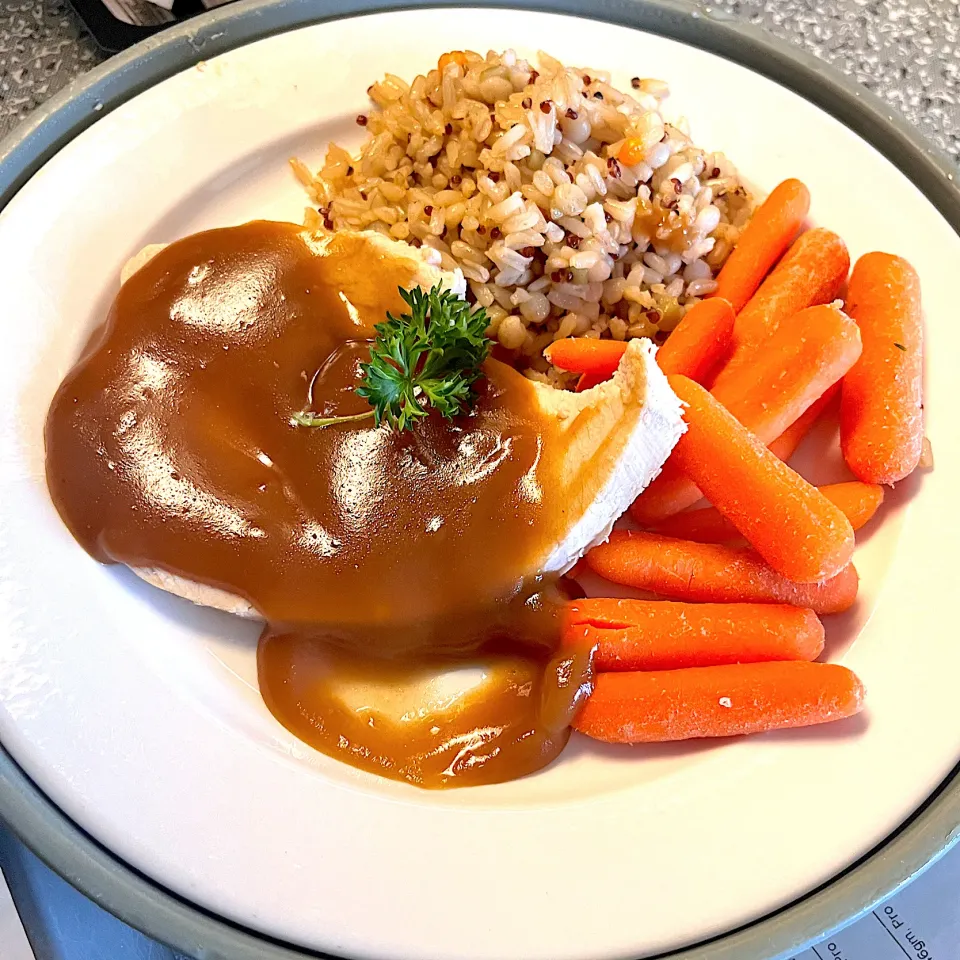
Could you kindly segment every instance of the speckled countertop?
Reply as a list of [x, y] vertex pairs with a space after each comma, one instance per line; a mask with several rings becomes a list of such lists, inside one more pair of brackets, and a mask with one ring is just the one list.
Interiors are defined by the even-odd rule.
[[[804, 48], [833, 65], [882, 96], [922, 130], [926, 136], [960, 163], [960, 3], [956, 0], [722, 0], [702, 4], [763, 26], [774, 34]], [[0, 0], [0, 136], [6, 134], [29, 112], [73, 78], [100, 61], [97, 48], [70, 8], [60, 0]]]

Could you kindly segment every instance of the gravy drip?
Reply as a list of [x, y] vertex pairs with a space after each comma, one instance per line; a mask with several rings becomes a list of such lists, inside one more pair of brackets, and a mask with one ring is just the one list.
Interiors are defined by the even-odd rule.
[[354, 392], [377, 322], [406, 310], [397, 289], [413, 284], [417, 262], [389, 255], [364, 236], [344, 234], [317, 241], [291, 224], [257, 222], [190, 236], [166, 248], [123, 285], [110, 312], [55, 396], [46, 423], [47, 481], [55, 506], [80, 545], [101, 562], [156, 569], [245, 598], [268, 622], [258, 648], [258, 673], [264, 701], [280, 722], [313, 747], [358, 767], [430, 788], [509, 780], [544, 766], [564, 747], [572, 714], [592, 683], [588, 653], [557, 650], [559, 598], [555, 585], [539, 583], [536, 570], [562, 532], [563, 506], [555, 496], [560, 445], [527, 380], [505, 365], [489, 360], [472, 411], [451, 423], [432, 415], [404, 434], [364, 422], [319, 429], [293, 426], [290, 417], [306, 406], [322, 415], [356, 414], [367, 408]]

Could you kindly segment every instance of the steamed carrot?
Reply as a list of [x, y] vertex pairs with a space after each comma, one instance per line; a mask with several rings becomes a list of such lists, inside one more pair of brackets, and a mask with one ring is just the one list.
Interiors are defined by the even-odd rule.
[[713, 386], [720, 386], [752, 362], [761, 346], [766, 349], [768, 340], [786, 321], [791, 321], [804, 309], [813, 305], [829, 303], [836, 298], [847, 276], [850, 262], [846, 246], [840, 237], [826, 229], [814, 229], [801, 235], [756, 293], [738, 314], [734, 328], [734, 346], [730, 359], [717, 376]]
[[601, 374], [608, 378], [614, 373], [627, 347], [627, 342], [583, 337], [558, 339], [545, 348], [544, 355], [551, 364], [563, 370], [575, 371], [582, 374]]
[[864, 349], [860, 359], [844, 380], [841, 403], [840, 431], [842, 454], [854, 475], [867, 482], [892, 484], [907, 477], [920, 462], [923, 440], [922, 387], [923, 337], [919, 278], [911, 265], [901, 258], [878, 252], [865, 254], [856, 264], [849, 285], [848, 306], [861, 331]]
[[839, 395], [841, 385], [839, 381], [833, 385], [778, 437], [767, 446], [781, 460], [788, 462], [796, 451], [800, 444], [821, 416]]
[[445, 53], [439, 58], [438, 65], [438, 69], [441, 75], [450, 63], [455, 62], [465, 70], [469, 59], [465, 51], [456, 50]]
[[565, 612], [564, 643], [584, 643], [595, 648], [594, 665], [598, 671], [661, 670], [774, 660], [815, 660], [824, 647], [824, 628], [813, 611], [786, 605], [762, 604], [697, 604], [663, 601], [588, 598], [569, 603]]
[[[724, 299], [701, 300], [689, 309], [657, 353], [657, 363], [665, 373], [680, 373], [699, 381], [712, 371], [725, 356], [730, 344], [734, 319], [732, 308]], [[581, 373], [581, 380], [576, 387], [579, 393], [614, 375], [626, 348], [626, 342], [583, 337], [558, 339], [545, 348], [544, 357], [557, 368]]]
[[845, 514], [854, 530], [858, 530], [870, 521], [884, 501], [884, 491], [882, 485], [853, 481], [820, 486], [818, 489]]
[[601, 374], [594, 374], [582, 373], [578, 379], [575, 390], [579, 393], [598, 385], [609, 379], [611, 375]]
[[701, 543], [722, 544], [742, 539], [742, 535], [732, 523], [727, 520], [715, 507], [710, 506], [702, 508], [683, 511], [666, 518], [661, 522], [651, 526], [650, 531], [663, 536]]
[[674, 375], [668, 378], [671, 388], [685, 405], [684, 418], [688, 428], [676, 444], [672, 456], [678, 468], [736, 528], [773, 569], [794, 582], [820, 582], [837, 574], [851, 559], [855, 543], [853, 529], [842, 511], [795, 471], [776, 457], [706, 390], [688, 378]]
[[665, 374], [681, 374], [701, 383], [726, 357], [732, 342], [734, 312], [729, 302], [717, 297], [707, 300], [702, 300], [690, 308], [657, 352], [657, 364]]
[[696, 738], [736, 736], [834, 721], [854, 715], [862, 709], [864, 694], [862, 682], [846, 667], [833, 663], [767, 662], [652, 672], [599, 673], [592, 693], [576, 717], [574, 728], [595, 739], [617, 743], [663, 742]]
[[[713, 506], [700, 509], [682, 512], [666, 519], [654, 527], [652, 531], [665, 536], [705, 543], [724, 543], [738, 539], [742, 536], [735, 526]], [[844, 513], [854, 531], [864, 526], [873, 516], [884, 500], [883, 486], [853, 481], [834, 484], [819, 486], [818, 490]]]
[[715, 398], [765, 443], [771, 442], [793, 423], [817, 400], [846, 374], [858, 359], [862, 349], [860, 333], [856, 323], [834, 304], [812, 306], [802, 310], [765, 342], [761, 351], [741, 373], [726, 379], [724, 384], [715, 384], [711, 391]]
[[810, 195], [806, 186], [799, 180], [788, 179], [777, 186], [756, 210], [733, 251], [726, 261], [717, 278], [718, 287], [713, 296], [725, 298], [730, 302], [735, 312], [739, 312], [752, 296], [768, 273], [794, 240], [809, 210]]
[[819, 584], [802, 584], [791, 582], [770, 568], [753, 550], [712, 544], [700, 544], [643, 532], [615, 531], [608, 541], [595, 547], [586, 555], [585, 562], [590, 569], [606, 579], [638, 589], [647, 590], [669, 599], [697, 602], [735, 603], [784, 603], [813, 609], [818, 614], [838, 613], [851, 608], [856, 598], [859, 578], [852, 563], [831, 579]]
[[[858, 326], [834, 305], [821, 305], [801, 311], [791, 323], [783, 326], [772, 336], [748, 367], [712, 391], [715, 398], [744, 426], [766, 444], [773, 442], [834, 384], [841, 379], [859, 358], [861, 347]], [[633, 504], [631, 514], [637, 522], [649, 526], [694, 504], [702, 496], [695, 484], [683, 474], [672, 455], [661, 474]]]
[[682, 473], [672, 455], [667, 460], [661, 472], [647, 487], [629, 508], [629, 514], [636, 522], [644, 526], [652, 526], [667, 517], [686, 509], [702, 498], [702, 494], [693, 482]]

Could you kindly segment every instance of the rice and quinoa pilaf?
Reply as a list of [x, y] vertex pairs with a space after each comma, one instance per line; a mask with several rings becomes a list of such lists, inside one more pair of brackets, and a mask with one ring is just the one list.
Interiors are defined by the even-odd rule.
[[668, 88], [662, 81], [633, 78], [629, 94], [613, 88], [605, 71], [569, 68], [541, 52], [537, 70], [510, 50], [503, 53], [454, 52], [441, 58], [437, 68], [409, 83], [391, 74], [367, 90], [377, 109], [356, 119], [370, 134], [357, 157], [331, 144], [322, 169], [314, 176], [300, 161], [292, 162], [316, 206], [308, 208], [306, 226], [317, 230], [366, 229], [437, 250], [444, 269], [460, 268], [468, 280], [469, 298], [487, 307], [491, 333], [529, 375], [560, 386], [572, 386], [573, 376], [551, 367], [541, 353], [552, 340], [570, 336], [664, 339], [692, 304], [715, 289], [714, 275], [729, 254], [751, 212], [751, 200], [728, 158], [693, 145], [684, 120], [667, 124], [660, 110]]

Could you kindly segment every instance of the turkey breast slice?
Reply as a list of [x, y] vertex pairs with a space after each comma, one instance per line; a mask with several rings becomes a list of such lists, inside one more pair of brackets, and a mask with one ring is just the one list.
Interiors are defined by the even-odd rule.
[[[565, 445], [560, 474], [560, 490], [550, 493], [565, 500], [568, 522], [561, 538], [545, 538], [538, 565], [528, 574], [561, 574], [569, 570], [591, 547], [607, 539], [616, 521], [659, 472], [684, 429], [681, 405], [655, 361], [656, 347], [648, 340], [632, 340], [613, 378], [579, 394], [534, 382], [533, 387], [544, 415], [555, 420]], [[146, 582], [195, 603], [249, 618], [259, 618], [259, 614], [247, 601], [221, 589], [199, 583], [158, 568], [138, 567], [133, 571]], [[460, 271], [449, 272], [439, 269], [439, 254], [427, 247], [418, 248], [368, 232], [369, 238], [390, 254], [417, 261], [413, 284], [428, 289], [439, 282], [462, 297], [467, 287]], [[123, 283], [166, 246], [156, 244], [147, 246], [125, 264], [120, 274]]]

